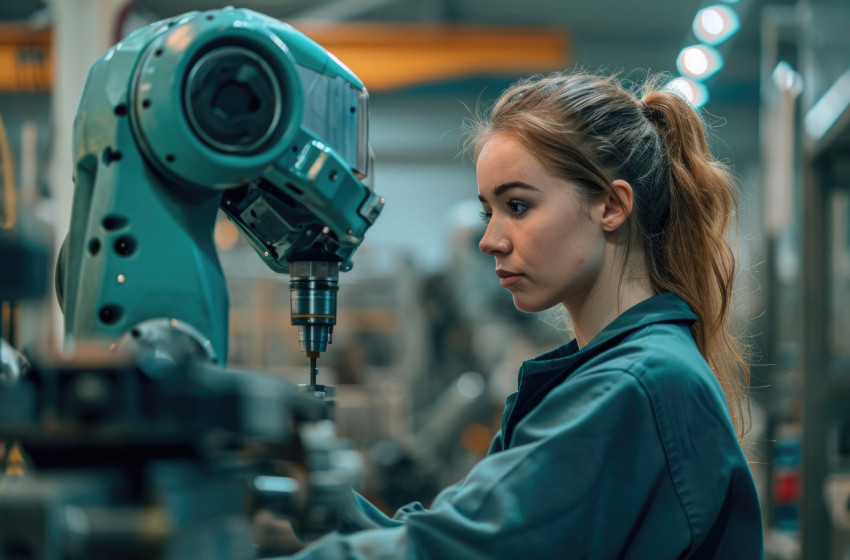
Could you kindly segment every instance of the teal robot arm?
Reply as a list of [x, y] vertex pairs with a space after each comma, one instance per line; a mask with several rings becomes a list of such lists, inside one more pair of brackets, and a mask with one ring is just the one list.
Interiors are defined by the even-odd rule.
[[327, 347], [335, 321], [339, 271], [351, 269], [353, 255], [385, 203], [369, 186], [373, 158], [368, 142], [368, 95], [361, 81], [334, 56], [289, 25], [249, 10], [228, 8], [203, 12], [193, 12], [144, 27], [111, 48], [90, 68], [74, 123], [75, 190], [70, 230], [61, 254], [57, 280], [69, 340], [115, 340], [129, 335], [142, 324], [164, 320], [196, 338], [213, 361], [223, 364], [227, 359], [228, 297], [212, 234], [218, 208], [223, 210], [271, 270], [290, 275], [292, 323], [298, 325], [301, 348], [311, 359], [311, 376], [315, 374], [315, 358]]

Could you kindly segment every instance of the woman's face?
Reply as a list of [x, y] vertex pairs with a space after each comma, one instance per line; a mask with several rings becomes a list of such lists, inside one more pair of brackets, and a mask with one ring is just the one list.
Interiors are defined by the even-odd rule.
[[580, 303], [587, 299], [600, 277], [605, 259], [605, 233], [600, 223], [602, 211], [600, 205], [583, 204], [575, 187], [569, 182], [549, 174], [535, 157], [514, 136], [504, 133], [495, 133], [485, 144], [478, 157], [477, 170], [479, 196], [488, 225], [479, 245], [481, 251], [494, 257], [500, 284], [511, 292], [517, 309], [527, 312], [542, 311], [562, 302], [569, 309], [571, 302]]

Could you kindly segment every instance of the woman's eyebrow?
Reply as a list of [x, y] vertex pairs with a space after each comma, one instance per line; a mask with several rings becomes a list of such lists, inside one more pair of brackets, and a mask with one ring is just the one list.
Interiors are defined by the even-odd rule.
[[[520, 189], [538, 191], [538, 188], [520, 181], [512, 181], [498, 186], [494, 189], [493, 193], [496, 198], [500, 197], [512, 189]], [[480, 201], [484, 202], [485, 200], [483, 196], [479, 193], [478, 197]]]

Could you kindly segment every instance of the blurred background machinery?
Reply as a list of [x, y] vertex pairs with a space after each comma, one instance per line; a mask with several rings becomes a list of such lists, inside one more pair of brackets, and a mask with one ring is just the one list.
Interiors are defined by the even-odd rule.
[[[600, 1], [565, 4], [558, 1], [410, 0], [247, 0], [238, 4], [290, 22], [346, 61], [371, 92], [371, 142], [376, 155], [375, 186], [389, 203], [369, 235], [339, 297], [339, 318], [321, 375], [339, 386], [338, 429], [356, 441], [370, 464], [367, 494], [388, 511], [412, 498], [426, 501], [441, 486], [458, 478], [484, 452], [521, 361], [569, 338], [559, 317], [517, 315], [507, 294], [495, 287], [489, 260], [478, 254], [474, 166], [461, 152], [461, 123], [517, 77], [579, 64], [590, 69], [667, 71], [704, 111], [713, 128], [712, 150], [732, 165], [742, 184], [738, 253], [741, 262], [736, 315], [753, 348], [753, 426], [746, 442], [763, 505], [769, 559], [846, 559], [850, 553], [850, 421], [850, 322], [850, 167], [850, 35], [850, 7], [845, 0]], [[191, 10], [221, 6], [202, 0], [21, 0], [0, 4], [0, 111], [6, 123], [13, 182], [25, 209], [44, 227], [64, 231], [70, 204], [70, 123], [87, 69], [108, 45], [148, 22]], [[267, 270], [221, 215], [214, 232], [231, 299], [230, 364], [273, 371], [300, 382], [305, 374], [290, 319], [288, 282]], [[56, 313], [52, 306], [30, 302], [4, 307], [4, 320], [14, 317], [15, 343], [25, 346], [44, 336], [41, 318]], [[623, 76], [639, 81], [641, 72]]]

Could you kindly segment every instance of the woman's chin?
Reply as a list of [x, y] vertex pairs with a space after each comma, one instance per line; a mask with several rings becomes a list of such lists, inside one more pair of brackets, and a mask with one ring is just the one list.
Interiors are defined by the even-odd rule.
[[540, 302], [535, 302], [520, 298], [515, 294], [513, 299], [516, 309], [525, 313], [537, 313], [553, 307], [553, 305], [547, 305]]

